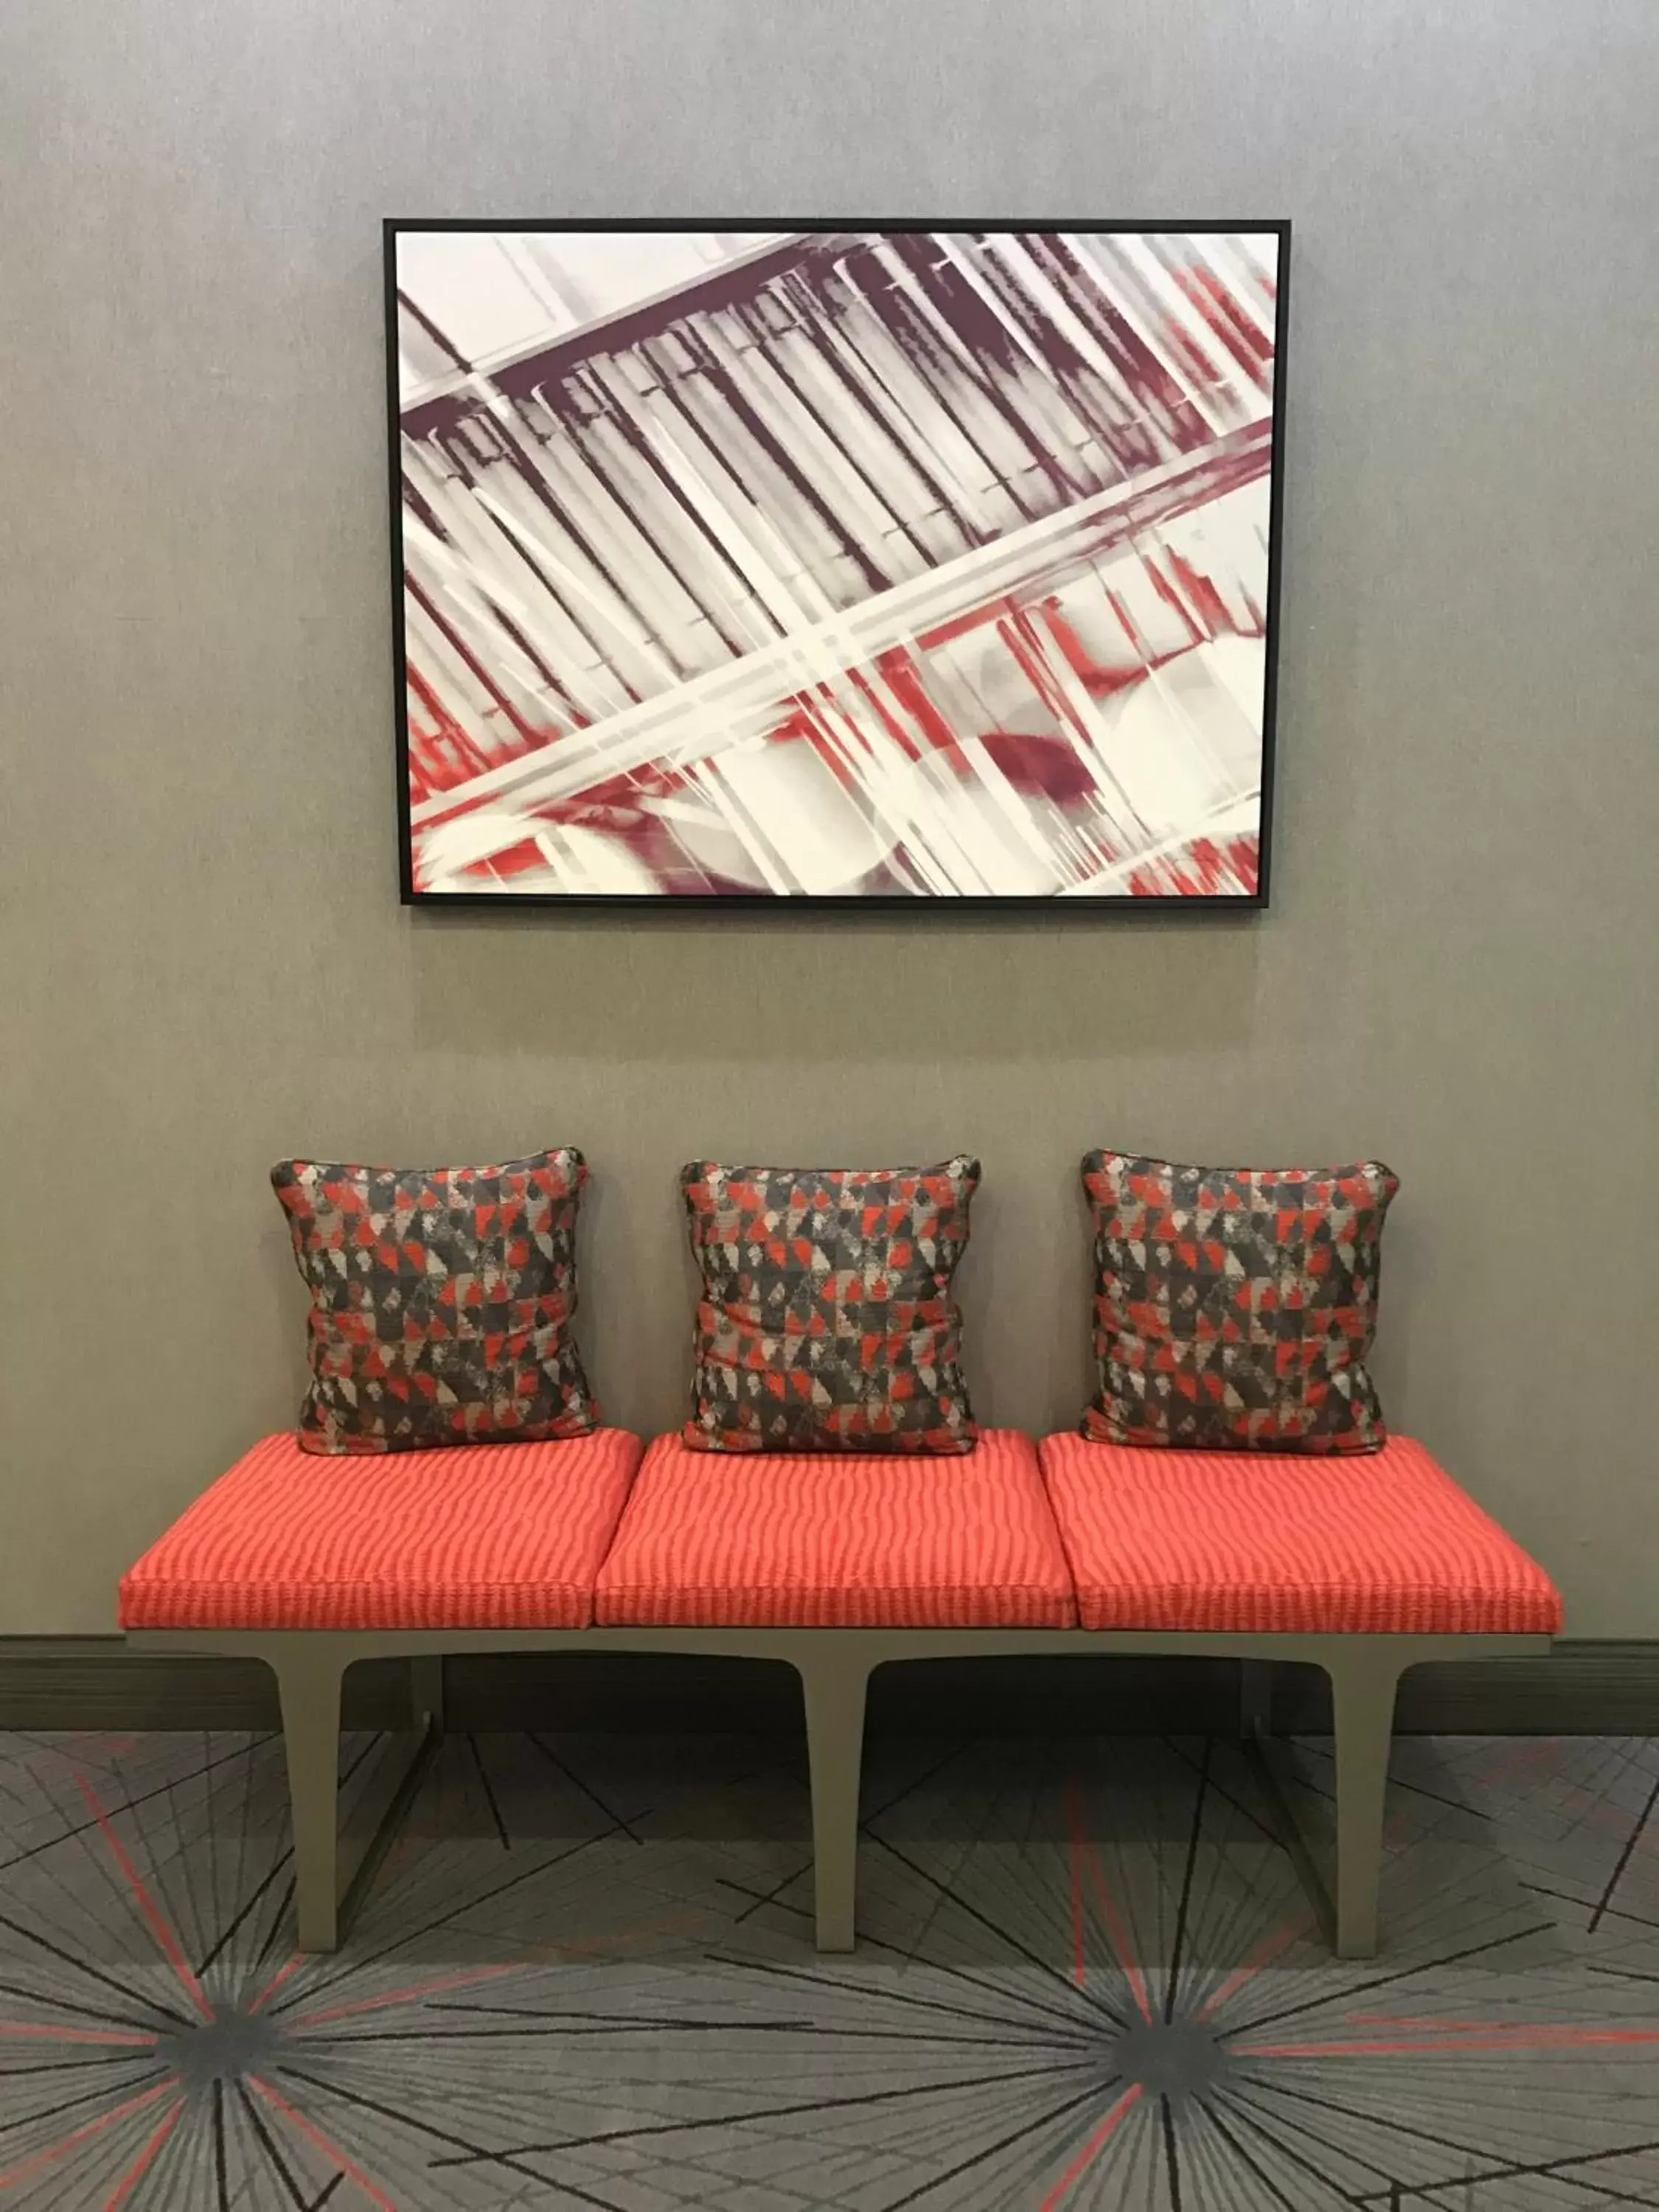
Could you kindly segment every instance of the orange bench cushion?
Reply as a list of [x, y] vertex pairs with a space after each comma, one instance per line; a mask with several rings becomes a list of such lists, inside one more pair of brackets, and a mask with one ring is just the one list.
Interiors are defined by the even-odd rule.
[[1065, 1558], [1043, 1493], [1035, 1445], [1016, 1431], [983, 1431], [971, 1451], [954, 1455], [712, 1454], [664, 1436], [648, 1448], [596, 1590], [596, 1617], [602, 1626], [1069, 1626], [1077, 1620]]
[[1330, 1457], [1115, 1446], [1066, 1433], [1048, 1437], [1041, 1447], [1043, 1475], [1075, 1581], [1080, 1623], [1086, 1629], [1379, 1633], [1554, 1633], [1560, 1627], [1560, 1600], [1548, 1577], [1444, 1472], [1419, 1443], [1395, 1436], [1374, 1455]]
[[620, 1430], [603, 1429], [571, 1440], [442, 1448], [347, 1461], [301, 1450], [292, 1431], [265, 1437], [198, 1499], [122, 1579], [118, 1618], [125, 1628], [319, 1629], [581, 1627], [592, 1625], [593, 1584], [641, 1455], [640, 1440]]

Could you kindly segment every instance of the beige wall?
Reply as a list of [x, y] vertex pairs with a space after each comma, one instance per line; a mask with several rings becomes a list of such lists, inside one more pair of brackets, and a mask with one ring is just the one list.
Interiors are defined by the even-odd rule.
[[[1659, 15], [1648, 0], [1329, 6], [1325, 1], [604, 0], [604, 4], [41, 0], [0, 18], [1, 878], [0, 1632], [104, 1628], [118, 1569], [249, 1438], [289, 1419], [301, 1386], [302, 1297], [264, 1171], [287, 1151], [440, 1162], [578, 1141], [594, 1161], [585, 1340], [611, 1412], [647, 1427], [677, 1415], [689, 1318], [673, 1170], [688, 1152], [848, 1159], [981, 1150], [988, 1174], [965, 1281], [973, 1383], [983, 1414], [1033, 1426], [1071, 1420], [1084, 1393], [1085, 1248], [1073, 1164], [1096, 1141], [1223, 1159], [1382, 1155], [1405, 1179], [1389, 1234], [1381, 1372], [1389, 1401], [1558, 1572], [1577, 1634], [1659, 1634], [1659, 1285], [1656, 586]], [[601, 921], [408, 915], [396, 905], [377, 225], [387, 213], [1265, 216], [1296, 221], [1276, 901], [1255, 923]]]

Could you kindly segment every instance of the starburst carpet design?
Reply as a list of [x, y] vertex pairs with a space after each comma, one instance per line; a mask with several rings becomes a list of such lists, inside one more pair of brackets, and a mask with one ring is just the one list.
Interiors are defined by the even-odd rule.
[[[295, 1956], [284, 1785], [276, 1741], [230, 1736], [0, 1738], [0, 2202], [52, 2212], [358, 2212], [358, 2208], [876, 2212], [1538, 2212], [1659, 2201], [1659, 1747], [1636, 1741], [1404, 1740], [1395, 1746], [1383, 1957], [1343, 1966], [1324, 1947], [1289, 1816], [1318, 1861], [1329, 1820], [1329, 1755], [1317, 1742], [1275, 1747], [1269, 1760], [1227, 1741], [1099, 1739], [878, 1744], [868, 1762], [857, 1956], [823, 1960], [811, 1951], [807, 1800], [794, 1746], [542, 1735], [446, 1737], [403, 1813], [345, 1949], [333, 1960]], [[343, 1747], [349, 1792], [368, 1789], [385, 1747], [366, 1737]]]

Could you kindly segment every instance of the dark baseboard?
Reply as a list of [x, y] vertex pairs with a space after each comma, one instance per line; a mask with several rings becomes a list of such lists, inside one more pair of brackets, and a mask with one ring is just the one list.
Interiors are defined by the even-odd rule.
[[[1237, 1726], [1239, 1680], [1233, 1662], [1189, 1659], [993, 1657], [916, 1663], [880, 1670], [871, 1686], [870, 1729], [882, 1734], [987, 1735], [1225, 1733]], [[801, 1725], [799, 1686], [792, 1669], [781, 1664], [703, 1657], [571, 1652], [457, 1657], [447, 1663], [447, 1698], [450, 1726], [467, 1730], [544, 1726], [619, 1732], [793, 1732]], [[0, 1729], [45, 1730], [270, 1729], [278, 1724], [272, 1678], [258, 1662], [130, 1652], [119, 1638], [0, 1638]], [[1564, 1642], [1542, 1659], [1419, 1667], [1402, 1683], [1398, 1726], [1408, 1733], [1659, 1735], [1659, 1641]], [[344, 1718], [349, 1728], [394, 1728], [408, 1720], [406, 1674], [398, 1662], [368, 1661], [348, 1674]], [[1280, 1732], [1319, 1731], [1329, 1725], [1325, 1679], [1314, 1668], [1286, 1665], [1275, 1668], [1273, 1724]]]

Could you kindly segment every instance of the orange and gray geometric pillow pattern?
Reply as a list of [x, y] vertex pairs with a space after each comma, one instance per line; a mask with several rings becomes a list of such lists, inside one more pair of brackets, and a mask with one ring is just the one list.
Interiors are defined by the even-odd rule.
[[475, 1443], [544, 1441], [586, 1435], [599, 1418], [569, 1328], [575, 1302], [574, 1232], [586, 1164], [576, 1149], [563, 1146], [501, 1165], [410, 1170], [287, 1159], [271, 1170], [271, 1181], [288, 1216], [297, 1265], [312, 1294], [308, 1337], [312, 1382], [297, 1427], [303, 1448], [323, 1454], [370, 1455]]
[[961, 1319], [950, 1285], [968, 1238], [969, 1203], [981, 1176], [978, 1160], [960, 1155], [934, 1166], [870, 1170], [781, 1169], [695, 1162], [681, 1170], [691, 1243], [702, 1278], [694, 1346], [693, 1408], [683, 1437], [692, 1447], [722, 1451], [963, 1453], [978, 1437], [960, 1366]]
[[1082, 1162], [1094, 1223], [1094, 1345], [1099, 1386], [1084, 1416], [1081, 1432], [1097, 1443], [1330, 1454], [1378, 1450], [1388, 1436], [1368, 1363], [1376, 1328], [1382, 1224], [1399, 1183], [1390, 1170], [1372, 1161], [1331, 1170], [1212, 1169], [1097, 1150]]

